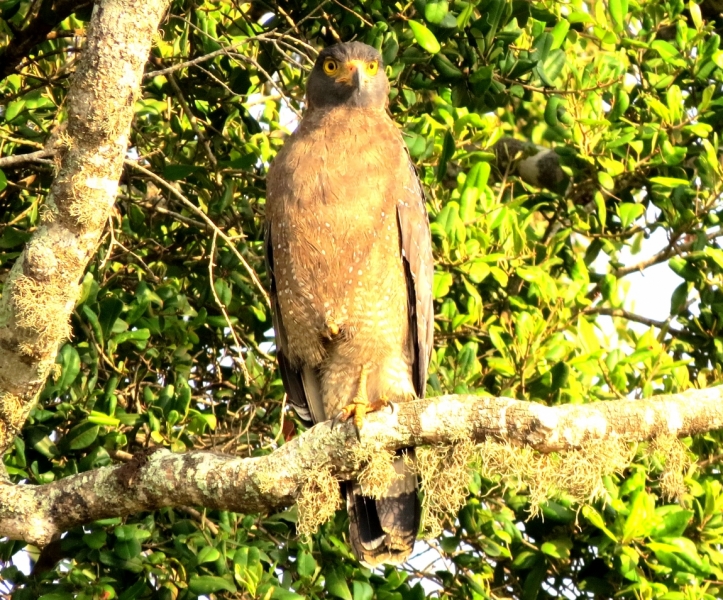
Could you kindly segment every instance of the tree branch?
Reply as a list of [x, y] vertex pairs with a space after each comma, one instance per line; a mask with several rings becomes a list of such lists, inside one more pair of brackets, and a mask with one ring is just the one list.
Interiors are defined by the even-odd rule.
[[[613, 275], [617, 278], [621, 278], [629, 274], [636, 272], [641, 272], [647, 268], [666, 261], [676, 254], [681, 254], [692, 250], [697, 242], [697, 238], [693, 237], [690, 241], [677, 245], [672, 244], [668, 246], [663, 250], [649, 258], [634, 265], [619, 268], [613, 271]], [[709, 241], [717, 238], [723, 236], [723, 226], [706, 233], [706, 239]]]
[[9, 156], [4, 157], [0, 157], [0, 168], [6, 168], [21, 164], [28, 162], [38, 162], [46, 164], [52, 164], [52, 160], [45, 160], [49, 157], [55, 156], [56, 152], [55, 150], [39, 150], [39, 151], [28, 153]]
[[359, 473], [359, 458], [382, 448], [391, 449], [429, 444], [451, 444], [466, 438], [479, 442], [490, 438], [529, 446], [543, 453], [576, 449], [591, 441], [607, 439], [634, 441], [663, 436], [681, 437], [723, 428], [723, 386], [642, 400], [622, 400], [580, 405], [547, 406], [513, 399], [472, 396], [444, 396], [396, 405], [393, 412], [384, 411], [367, 415], [359, 440], [351, 423], [333, 427], [330, 422], [321, 423], [264, 457], [240, 458], [204, 452], [173, 454], [164, 449], [138, 456], [120, 466], [101, 468], [40, 486], [0, 484], [0, 536], [19, 539], [41, 546], [50, 542], [53, 536], [73, 527], [99, 519], [174, 506], [198, 506], [248, 513], [264, 512], [292, 505], [310, 474], [326, 468], [341, 482]]
[[617, 317], [645, 325], [654, 327], [662, 331], [666, 331], [675, 337], [681, 339], [696, 338], [695, 334], [682, 330], [671, 327], [669, 321], [661, 321], [638, 315], [629, 311], [624, 309], [595, 306], [584, 309], [581, 314], [596, 314], [613, 317]]
[[[58, 347], [69, 335], [69, 318], [77, 298], [79, 281], [96, 249], [115, 198], [128, 142], [128, 135], [144, 67], [157, 26], [168, 5], [168, 0], [102, 0], [94, 7], [85, 49], [79, 61], [67, 100], [68, 112], [67, 126], [55, 147], [60, 157], [60, 167], [45, 204], [42, 222], [15, 263], [5, 283], [0, 304], [0, 454], [5, 450], [21, 427], [56, 358]], [[77, 8], [81, 3], [67, 0], [58, 4]]]

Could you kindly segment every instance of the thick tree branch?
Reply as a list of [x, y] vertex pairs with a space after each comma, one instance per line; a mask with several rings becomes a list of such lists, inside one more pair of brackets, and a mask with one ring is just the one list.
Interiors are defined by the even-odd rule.
[[626, 400], [550, 407], [506, 398], [487, 398], [476, 396], [446, 396], [396, 405], [393, 412], [385, 411], [367, 416], [359, 441], [351, 423], [334, 427], [328, 422], [320, 424], [264, 457], [239, 458], [204, 452], [173, 454], [163, 449], [146, 456], [137, 456], [126, 464], [83, 473], [41, 486], [0, 484], [0, 536], [23, 540], [43, 546], [57, 533], [95, 520], [165, 507], [190, 505], [248, 513], [269, 511], [293, 504], [309, 474], [327, 468], [341, 481], [359, 473], [359, 458], [381, 448], [393, 449], [428, 444], [450, 444], [465, 438], [480, 441], [490, 438], [524, 444], [543, 452], [576, 449], [591, 441], [607, 439], [644, 440], [660, 436], [687, 436], [723, 427], [723, 386], [642, 400]]
[[60, 158], [60, 168], [44, 207], [42, 222], [13, 267], [4, 286], [0, 310], [0, 454], [7, 447], [23, 423], [54, 362], [59, 344], [69, 336], [68, 321], [78, 295], [78, 283], [88, 262], [95, 252], [115, 198], [128, 142], [128, 134], [143, 71], [157, 26], [168, 5], [168, 0], [103, 0], [95, 6], [88, 33], [87, 44], [78, 65], [67, 101], [68, 109], [67, 128], [56, 144]]

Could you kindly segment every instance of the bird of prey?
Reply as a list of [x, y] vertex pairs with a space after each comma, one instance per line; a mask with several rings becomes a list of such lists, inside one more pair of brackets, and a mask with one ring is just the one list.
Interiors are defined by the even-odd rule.
[[[423, 192], [399, 130], [387, 113], [389, 85], [379, 52], [366, 44], [355, 42], [331, 46], [320, 53], [306, 84], [307, 107], [299, 126], [274, 159], [267, 176], [266, 243], [278, 361], [287, 396], [301, 419], [314, 424], [337, 416], [362, 427], [364, 415], [394, 402], [405, 402], [424, 395], [428, 366], [433, 343], [433, 262], [430, 232]], [[357, 559], [368, 565], [403, 562], [411, 554], [419, 522], [416, 475], [405, 465], [404, 452], [399, 451], [393, 464], [399, 476], [379, 500], [366, 496], [357, 481], [343, 484], [350, 521], [350, 543]]]

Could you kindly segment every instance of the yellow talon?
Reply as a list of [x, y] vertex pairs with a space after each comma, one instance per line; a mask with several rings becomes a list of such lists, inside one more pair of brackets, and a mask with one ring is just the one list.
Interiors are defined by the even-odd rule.
[[353, 416], [353, 421], [358, 433], [361, 429], [365, 415], [372, 412], [380, 410], [389, 405], [389, 401], [384, 395], [375, 401], [370, 401], [367, 394], [367, 384], [368, 368], [365, 364], [361, 370], [358, 385], [357, 393], [350, 403], [342, 409], [339, 419], [344, 422]]
[[336, 337], [340, 331], [339, 325], [331, 318], [327, 318], [325, 322], [325, 326], [328, 338]]

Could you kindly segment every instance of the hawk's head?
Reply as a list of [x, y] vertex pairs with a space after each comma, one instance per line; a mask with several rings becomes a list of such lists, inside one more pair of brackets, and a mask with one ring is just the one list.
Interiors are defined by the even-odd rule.
[[343, 106], [368, 109], [373, 108], [382, 109], [386, 108], [389, 86], [379, 52], [372, 47], [360, 42], [352, 42], [335, 45], [324, 49], [319, 55], [307, 82], [307, 99], [314, 108]]

